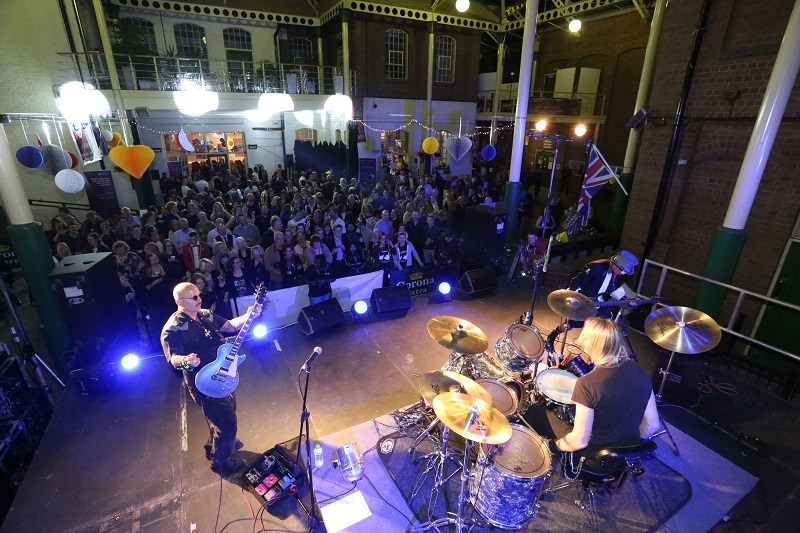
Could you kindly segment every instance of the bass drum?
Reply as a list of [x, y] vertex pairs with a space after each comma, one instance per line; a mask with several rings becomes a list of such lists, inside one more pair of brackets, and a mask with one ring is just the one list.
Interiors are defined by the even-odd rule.
[[551, 471], [551, 458], [549, 450], [541, 437], [529, 428], [511, 423], [512, 433], [510, 440], [501, 445], [482, 444], [478, 450], [478, 459], [474, 467], [473, 474], [470, 478], [470, 491], [472, 506], [491, 524], [502, 529], [519, 529], [532, 520], [536, 519], [539, 507], [538, 501], [541, 495], [544, 483]]
[[504, 335], [495, 345], [495, 355], [503, 367], [510, 372], [524, 372], [530, 369], [531, 365], [538, 360], [544, 351], [545, 347], [544, 339], [537, 328], [521, 324], [514, 324], [507, 329]]
[[530, 396], [524, 385], [520, 381], [481, 378], [474, 381], [480, 385], [487, 391], [492, 398], [494, 407], [502, 413], [508, 419], [523, 415], [528, 408], [530, 403]]

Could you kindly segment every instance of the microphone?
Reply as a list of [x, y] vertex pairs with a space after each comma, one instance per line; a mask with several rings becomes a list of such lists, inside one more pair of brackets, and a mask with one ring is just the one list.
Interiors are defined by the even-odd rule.
[[548, 270], [548, 264], [550, 260], [551, 248], [553, 243], [554, 237], [555, 236], [551, 234], [549, 240], [547, 249], [544, 261], [543, 269], [542, 269], [545, 274]]
[[315, 359], [316, 357], [322, 353], [322, 348], [318, 346], [316, 347], [315, 347], [311, 355], [310, 356], [301, 368], [301, 370], [306, 370]]

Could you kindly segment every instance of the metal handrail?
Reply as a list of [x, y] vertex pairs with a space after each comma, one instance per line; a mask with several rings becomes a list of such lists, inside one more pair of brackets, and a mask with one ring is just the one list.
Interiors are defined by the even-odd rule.
[[660, 296], [666, 280], [667, 274], [671, 272], [687, 278], [712, 284], [725, 289], [738, 293], [737, 300], [727, 326], [720, 326], [721, 330], [735, 337], [790, 358], [800, 363], [800, 355], [790, 352], [756, 339], [752, 337], [755, 333], [758, 324], [755, 325], [750, 335], [741, 334], [733, 329], [739, 316], [746, 296], [762, 301], [762, 305], [771, 304], [778, 305], [794, 311], [800, 312], [800, 306], [785, 302], [768, 296], [744, 289], [683, 270], [675, 268], [665, 264], [646, 259], [642, 268], [636, 293], [641, 294], [647, 271], [649, 266], [661, 268], [660, 275], [655, 294]]
[[[336, 91], [336, 78], [343, 75], [342, 69], [335, 66], [315, 65], [296, 63], [274, 63], [266, 61], [238, 61], [219, 58], [192, 58], [152, 55], [115, 53], [114, 58], [119, 76], [121, 90], [179, 91], [191, 88], [202, 88], [216, 92], [236, 92], [240, 93], [283, 92], [302, 94], [333, 95]], [[60, 55], [71, 58], [71, 66], [77, 64], [84, 78], [100, 89], [110, 89], [111, 85], [105, 58], [100, 52], [82, 53], [60, 53]], [[349, 80], [352, 94], [356, 94], [356, 73], [351, 70]]]
[[[593, 115], [602, 116], [605, 112], [605, 93], [581, 93], [577, 92], [559, 93], [552, 91], [532, 91], [529, 103], [529, 112], [534, 113], [543, 112], [536, 108], [536, 99], [575, 101], [581, 105], [581, 111], [579, 115]], [[496, 92], [492, 89], [477, 92], [478, 106], [478, 112], [492, 112], [492, 102]], [[504, 88], [499, 91], [500, 102], [506, 102], [511, 103], [512, 109], [500, 110], [500, 112], [513, 114], [516, 109], [516, 102], [517, 92], [516, 88]], [[544, 114], [570, 116], [574, 115], [559, 113], [547, 113], [545, 110]]]

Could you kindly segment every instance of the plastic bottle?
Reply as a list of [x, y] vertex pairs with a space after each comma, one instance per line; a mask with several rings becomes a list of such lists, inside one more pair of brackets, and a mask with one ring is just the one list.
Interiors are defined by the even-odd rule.
[[315, 468], [320, 468], [324, 465], [324, 461], [323, 452], [321, 445], [317, 443], [314, 448], [314, 454]]

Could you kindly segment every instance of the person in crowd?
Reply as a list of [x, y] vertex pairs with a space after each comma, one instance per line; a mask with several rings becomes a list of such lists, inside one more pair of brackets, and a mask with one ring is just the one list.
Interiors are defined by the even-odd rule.
[[179, 252], [170, 240], [165, 240], [163, 244], [164, 250], [161, 255], [161, 259], [170, 278], [180, 278], [184, 275], [186, 271], [181, 252]]
[[263, 282], [268, 282], [268, 276], [264, 261], [264, 249], [258, 245], [251, 248], [251, 255], [252, 259], [251, 268], [251, 274], [254, 284], [258, 285]]
[[429, 213], [426, 219], [426, 226], [423, 231], [423, 257], [425, 263], [432, 263], [435, 259], [435, 252], [436, 244], [443, 231], [442, 227], [436, 221], [436, 217]]
[[55, 264], [57, 264], [63, 259], [72, 255], [72, 253], [68, 245], [64, 242], [60, 242], [56, 244], [56, 253], [54, 257]]
[[255, 291], [255, 287], [249, 274], [244, 268], [242, 259], [234, 256], [231, 260], [231, 268], [226, 277], [226, 281], [223, 299], [223, 302], [227, 304], [232, 299], [253, 294]]
[[395, 232], [394, 226], [390, 217], [390, 211], [385, 209], [381, 213], [381, 219], [375, 224], [375, 228], [385, 235], [391, 241], [393, 240]]
[[141, 286], [142, 277], [145, 264], [138, 255], [130, 251], [130, 248], [125, 241], [119, 240], [114, 243], [112, 247], [112, 252], [115, 258], [119, 275], [124, 276], [135, 295], [137, 306], [146, 307], [146, 293]]
[[277, 230], [274, 234], [274, 243], [269, 248], [265, 249], [263, 258], [265, 269], [269, 276], [269, 290], [278, 290], [283, 288], [283, 282], [280, 267], [283, 255], [284, 241], [285, 238], [283, 232]]
[[460, 243], [453, 231], [448, 229], [444, 233], [440, 235], [436, 242], [434, 253], [434, 263], [441, 266], [455, 268], [460, 258]]
[[98, 233], [100, 228], [99, 227], [101, 219], [98, 215], [96, 211], [90, 210], [86, 212], [86, 217], [84, 221], [81, 226], [80, 232], [84, 235], [88, 235], [90, 233]]
[[78, 227], [78, 223], [68, 223], [66, 232], [58, 235], [56, 242], [62, 242], [68, 245], [73, 252], [79, 252], [86, 248], [87, 244], [85, 237], [79, 233]]
[[420, 267], [424, 267], [424, 264], [413, 244], [408, 239], [408, 234], [404, 231], [400, 231], [398, 234], [398, 241], [396, 247], [397, 259], [401, 268], [407, 268], [413, 265], [412, 259], [416, 261]]
[[230, 265], [229, 261], [231, 256], [227, 247], [224, 242], [217, 242], [213, 248], [212, 259], [214, 266], [214, 270], [217, 270], [221, 272], [226, 272], [230, 269]]
[[221, 218], [217, 218], [215, 221], [215, 229], [209, 232], [207, 239], [207, 243], [214, 249], [216, 242], [223, 242], [229, 250], [234, 248], [234, 240], [235, 238], [233, 234], [227, 227]]
[[544, 210], [541, 215], [537, 219], [535, 225], [536, 234], [541, 235], [545, 238], [549, 237], [549, 236], [556, 227], [556, 223], [554, 218], [552, 214], [549, 210]]
[[205, 211], [201, 210], [197, 212], [197, 223], [193, 227], [200, 237], [201, 240], [207, 243], [208, 235], [210, 232], [216, 229], [214, 222], [210, 221]]
[[348, 246], [348, 249], [344, 257], [344, 262], [346, 275], [350, 276], [364, 273], [366, 266], [366, 261], [363, 250], [355, 243], [351, 242]]
[[331, 283], [336, 280], [331, 264], [329, 264], [323, 254], [318, 254], [315, 257], [311, 266], [306, 270], [305, 274], [308, 284], [309, 303], [313, 304], [321, 302], [331, 298], [332, 294]]
[[311, 244], [306, 238], [306, 233], [303, 231], [298, 231], [295, 235], [295, 239], [296, 243], [294, 247], [295, 254], [301, 261], [306, 268], [309, 264], [308, 255], [308, 251], [311, 245]]
[[294, 249], [290, 246], [284, 246], [283, 251], [283, 256], [280, 265], [281, 274], [284, 288], [293, 287], [303, 284], [305, 275], [304, 266], [300, 258], [295, 255]]
[[207, 243], [201, 242], [198, 232], [191, 230], [189, 236], [188, 242], [183, 245], [182, 252], [182, 260], [188, 277], [198, 270], [200, 261], [205, 258], [211, 258], [211, 251]]
[[248, 247], [250, 247], [261, 244], [261, 235], [258, 230], [258, 228], [249, 221], [245, 209], [237, 216], [238, 224], [233, 230], [234, 237], [241, 237], [245, 239]]
[[88, 253], [95, 253], [110, 252], [110, 249], [103, 243], [99, 234], [95, 232], [92, 232], [87, 235], [87, 245], [83, 252]]
[[173, 242], [177, 249], [182, 249], [184, 244], [189, 241], [189, 235], [193, 230], [190, 229], [188, 221], [186, 218], [180, 218], [178, 221], [178, 229], [172, 232], [170, 238]]
[[548, 245], [548, 241], [535, 233], [528, 233], [522, 252], [521, 259], [524, 271], [526, 274], [531, 272], [545, 257]]
[[201, 299], [202, 301], [201, 308], [214, 312], [216, 308], [217, 298], [216, 293], [210, 288], [205, 276], [201, 272], [197, 272], [191, 276], [191, 282], [197, 287], [200, 292]]
[[222, 398], [212, 398], [202, 394], [197, 388], [195, 381], [196, 372], [216, 359], [217, 349], [224, 341], [225, 335], [234, 333], [242, 327], [250, 313], [256, 316], [262, 311], [259, 305], [249, 308], [247, 313], [235, 319], [225, 319], [202, 307], [202, 299], [199, 289], [191, 283], [181, 283], [174, 288], [173, 295], [177, 310], [165, 323], [161, 335], [161, 343], [168, 362], [175, 368], [183, 371], [185, 385], [195, 402], [200, 406], [209, 425], [210, 436], [205, 446], [205, 456], [212, 461], [211, 469], [221, 474], [235, 474], [246, 464], [240, 459], [233, 457], [234, 451], [241, 447], [236, 439], [237, 428], [236, 401], [233, 393]]
[[244, 267], [246, 270], [250, 270], [253, 265], [252, 254], [251, 250], [248, 246], [246, 239], [243, 237], [236, 237], [235, 242], [235, 248], [231, 251], [231, 255], [240, 257], [243, 261]]

